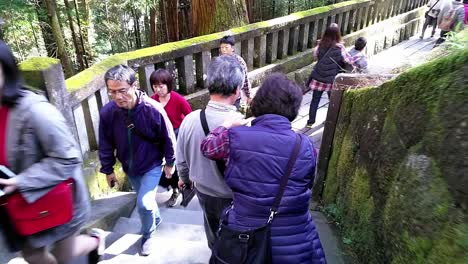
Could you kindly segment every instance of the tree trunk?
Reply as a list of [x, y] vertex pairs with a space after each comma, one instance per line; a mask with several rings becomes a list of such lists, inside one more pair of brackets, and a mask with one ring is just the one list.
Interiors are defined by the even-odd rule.
[[152, 46], [156, 46], [157, 44], [157, 21], [156, 5], [154, 2], [154, 4], [150, 9], [150, 22], [149, 20], [150, 26], [150, 38], [149, 45]]
[[179, 39], [179, 29], [178, 16], [178, 12], [179, 0], [160, 0], [166, 2], [165, 6], [167, 11], [166, 14], [166, 22], [168, 26], [167, 28], [168, 30], [168, 42], [178, 41]]
[[71, 31], [72, 39], [75, 51], [77, 63], [79, 64], [80, 68], [80, 70], [84, 70], [85, 66], [83, 52], [76, 33], [75, 34], [75, 30], [71, 13], [70, 6], [68, 0], [64, 0], [65, 8], [67, 16], [69, 22], [69, 26]]
[[33, 3], [35, 3], [35, 8], [41, 31], [48, 57], [57, 58], [57, 54], [56, 49], [57, 49], [52, 30], [49, 20], [48, 15], [47, 7], [45, 1], [46, 0], [39, 0]]
[[135, 8], [131, 7], [130, 9], [131, 9], [133, 20], [134, 32], [136, 48], [138, 49], [141, 48], [141, 40], [139, 32], [139, 19], [137, 11], [136, 12]]
[[165, 35], [164, 42], [170, 42], [179, 40], [179, 25], [178, 12], [179, 0], [160, 0], [161, 23], [163, 27]]
[[220, 0], [192, 0], [192, 10], [193, 28], [194, 36], [198, 36], [223, 31], [233, 27], [241, 26], [248, 23], [248, 18], [246, 6], [244, 1]]
[[71, 63], [66, 52], [65, 46], [65, 42], [64, 38], [62, 34], [62, 30], [60, 25], [56, 11], [55, 0], [45, 0], [48, 12], [50, 23], [57, 48], [57, 54], [62, 64], [66, 77], [70, 77], [73, 73], [73, 71]]
[[[34, 28], [34, 26], [32, 22], [33, 21], [29, 21], [29, 22], [32, 32], [35, 42], [35, 45], [39, 54], [41, 53], [40, 50], [39, 42], [37, 36], [36, 32]], [[1, 26], [0, 29], [1, 31]], [[0, 38], [1, 40], [1, 35]]]
[[187, 39], [192, 37], [192, 24], [191, 11], [191, 7], [190, 0], [179, 0], [179, 29], [178, 27], [179, 33], [179, 40]]
[[80, 10], [78, 7], [77, 0], [74, 0], [74, 3], [78, 28], [81, 46], [84, 53], [84, 59], [87, 69], [89, 66], [89, 62], [93, 60], [93, 50], [89, 44], [89, 30], [92, 26], [90, 18], [91, 9], [90, 8], [90, 0], [81, 0], [82, 6], [81, 4], [82, 13], [84, 13], [84, 17], [83, 21], [86, 26], [82, 27], [82, 23], [80, 17]]

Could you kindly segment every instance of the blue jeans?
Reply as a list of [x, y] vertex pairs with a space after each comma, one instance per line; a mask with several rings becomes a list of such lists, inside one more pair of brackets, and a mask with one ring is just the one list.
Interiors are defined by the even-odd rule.
[[161, 166], [157, 166], [143, 175], [139, 176], [129, 176], [130, 183], [132, 184], [133, 188], [137, 193], [137, 204], [136, 204], [138, 212], [139, 213], [142, 225], [141, 229], [141, 233], [144, 239], [150, 238], [154, 233], [156, 229], [157, 224], [162, 220], [160, 214], [156, 200], [156, 194], [161, 175]]

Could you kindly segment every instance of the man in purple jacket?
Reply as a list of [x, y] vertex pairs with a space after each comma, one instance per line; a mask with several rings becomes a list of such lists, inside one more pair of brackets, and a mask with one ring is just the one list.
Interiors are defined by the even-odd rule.
[[126, 65], [118, 65], [107, 71], [105, 75], [105, 80], [109, 95], [113, 100], [104, 106], [100, 113], [99, 136], [99, 157], [102, 165], [100, 172], [106, 175], [109, 186], [113, 187], [117, 180], [113, 170], [117, 157], [137, 194], [137, 207], [142, 224], [141, 232], [143, 237], [142, 242], [141, 254], [146, 256], [151, 253], [153, 245], [153, 237], [157, 227], [162, 221], [155, 198], [156, 192], [160, 178], [164, 157], [165, 161], [164, 170], [167, 178], [171, 178], [175, 159], [175, 136], [170, 122], [162, 106], [144, 93], [137, 89], [135, 72]]

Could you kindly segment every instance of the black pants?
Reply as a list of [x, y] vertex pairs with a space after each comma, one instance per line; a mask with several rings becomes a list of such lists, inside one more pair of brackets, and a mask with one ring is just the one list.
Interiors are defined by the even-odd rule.
[[[324, 91], [320, 91], [314, 90], [313, 92], [312, 99], [309, 110], [309, 119], [307, 122], [307, 124], [311, 124], [315, 123], [316, 119], [316, 116], [318, 108], [323, 92]], [[331, 96], [331, 92], [327, 92], [328, 96], [329, 100]]]
[[220, 224], [220, 217], [222, 213], [225, 208], [231, 205], [232, 199], [222, 198], [210, 196], [202, 193], [197, 190], [197, 196], [201, 207], [202, 207], [204, 214], [204, 227], [206, 235], [208, 242], [209, 249], [213, 249], [213, 246], [217, 237], [217, 232], [219, 228]]
[[434, 36], [437, 26], [437, 18], [434, 18], [430, 16], [426, 16], [421, 35], [421, 38], [423, 38], [426, 30], [429, 25], [432, 26], [432, 32], [431, 36]]
[[437, 46], [443, 43], [446, 39], [447, 34], [451, 31], [441, 31], [440, 36], [441, 37], [437, 40], [435, 45]]
[[179, 179], [177, 169], [175, 169], [174, 174], [173, 174], [171, 179], [167, 179], [165, 176], [165, 172], [164, 171], [162, 172], [159, 184], [160, 186], [168, 189], [170, 185], [172, 189], [177, 191], [178, 189], [178, 183]]

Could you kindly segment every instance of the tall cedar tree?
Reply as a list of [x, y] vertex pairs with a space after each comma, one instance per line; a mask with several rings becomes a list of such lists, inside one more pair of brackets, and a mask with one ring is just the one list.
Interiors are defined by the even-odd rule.
[[192, 0], [192, 8], [193, 30], [194, 35], [197, 36], [213, 33], [244, 25], [248, 23], [248, 15], [245, 1], [235, 0], [237, 1], [229, 0]]

